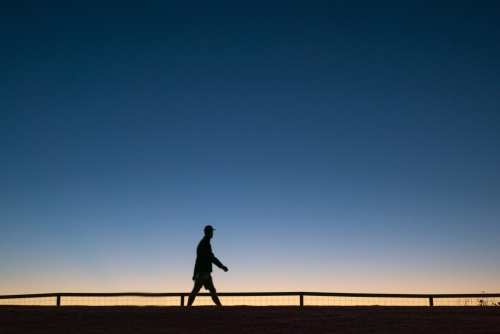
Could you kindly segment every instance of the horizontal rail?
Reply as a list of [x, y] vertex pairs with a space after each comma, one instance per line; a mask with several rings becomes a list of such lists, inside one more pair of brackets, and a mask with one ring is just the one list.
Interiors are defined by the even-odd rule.
[[[231, 296], [235, 297], [252, 296], [314, 296], [337, 297], [369, 297], [392, 298], [496, 298], [500, 297], [500, 293], [485, 293], [463, 294], [398, 294], [376, 293], [352, 293], [308, 292], [218, 292], [218, 296]], [[177, 297], [188, 296], [190, 293], [155, 293], [133, 292], [101, 293], [80, 293], [62, 292], [60, 293], [19, 294], [15, 295], [0, 295], [0, 299], [40, 298], [47, 297], [123, 297], [127, 296], [142, 297]], [[199, 293], [198, 296], [210, 296], [210, 293]]]

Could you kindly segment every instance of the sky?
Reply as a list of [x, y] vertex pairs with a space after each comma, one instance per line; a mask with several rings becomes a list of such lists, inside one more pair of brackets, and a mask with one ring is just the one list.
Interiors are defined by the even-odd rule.
[[219, 292], [290, 291], [400, 293], [500, 293], [500, 34], [500, 5], [494, 1], [131, 1], [5, 1], [0, 7], [0, 294], [67, 292], [190, 292], [196, 249], [205, 225], [214, 225], [213, 252], [230, 270], [226, 273], [214, 266], [214, 282]]

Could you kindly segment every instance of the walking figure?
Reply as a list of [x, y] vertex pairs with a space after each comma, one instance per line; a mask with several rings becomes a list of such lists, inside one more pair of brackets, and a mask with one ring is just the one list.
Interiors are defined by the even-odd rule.
[[226, 272], [228, 271], [228, 268], [221, 263], [214, 255], [211, 247], [210, 240], [213, 236], [213, 231], [215, 230], [212, 226], [208, 225], [204, 229], [204, 238], [199, 243], [197, 247], [197, 256], [195, 264], [193, 279], [194, 285], [192, 292], [190, 293], [187, 306], [191, 306], [202, 286], [210, 292], [212, 299], [217, 306], [222, 306], [216, 292], [211, 275], [212, 269], [212, 263], [214, 264]]

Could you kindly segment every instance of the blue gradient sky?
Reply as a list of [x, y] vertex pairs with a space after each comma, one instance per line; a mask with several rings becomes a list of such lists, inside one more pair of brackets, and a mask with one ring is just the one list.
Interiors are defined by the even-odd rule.
[[247, 1], [183, 1], [178, 3], [158, 1], [14, 1], [3, 4], [0, 13], [0, 294], [43, 292], [113, 292], [118, 291], [189, 292], [196, 248], [207, 223], [217, 228], [212, 244], [215, 254], [229, 269], [228, 274], [216, 269], [213, 277], [219, 291], [290, 291], [452, 293], [500, 292], [500, 34], [500, 6], [494, 1]]

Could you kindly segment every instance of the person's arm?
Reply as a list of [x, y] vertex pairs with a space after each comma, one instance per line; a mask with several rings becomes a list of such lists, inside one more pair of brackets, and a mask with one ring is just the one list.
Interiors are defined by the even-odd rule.
[[221, 263], [214, 255], [212, 258], [212, 262], [217, 266], [222, 269], [226, 272], [228, 271], [228, 268]]
[[198, 264], [196, 260], [193, 272], [193, 276], [192, 278], [194, 282], [197, 278], [198, 274]]
[[196, 264], [195, 266], [192, 279], [194, 282], [197, 278], [198, 274], [196, 271]]
[[228, 271], [228, 268], [221, 263], [215, 256], [212, 251], [212, 248], [209, 242], [207, 246], [207, 250], [209, 255], [210, 253], [211, 262], [217, 266], [222, 269], [226, 272]]

